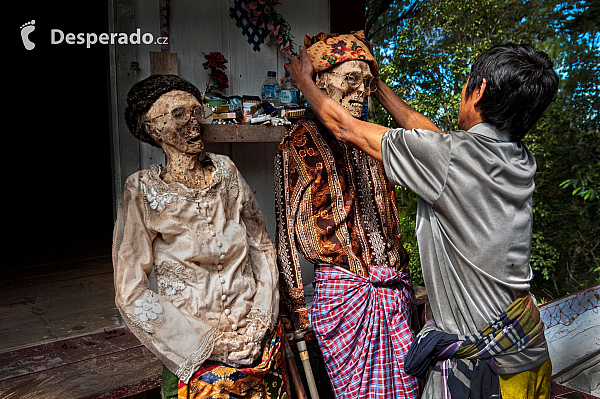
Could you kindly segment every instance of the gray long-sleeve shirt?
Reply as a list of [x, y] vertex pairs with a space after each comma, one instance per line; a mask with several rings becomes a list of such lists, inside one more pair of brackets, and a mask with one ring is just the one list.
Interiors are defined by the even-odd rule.
[[[416, 228], [424, 280], [436, 324], [446, 332], [464, 335], [474, 333], [501, 313], [524, 291], [529, 290], [532, 271], [529, 263], [533, 220], [532, 209], [532, 193], [535, 186], [533, 178], [537, 167], [534, 157], [522, 143], [510, 142], [508, 133], [499, 131], [489, 124], [481, 123], [466, 131], [456, 131], [444, 134], [418, 129], [409, 130], [399, 129], [388, 130], [382, 138], [382, 156], [386, 173], [391, 182], [410, 189], [419, 196]], [[533, 369], [548, 359], [547, 346], [529, 349], [515, 355], [497, 356], [496, 361], [502, 375]]]

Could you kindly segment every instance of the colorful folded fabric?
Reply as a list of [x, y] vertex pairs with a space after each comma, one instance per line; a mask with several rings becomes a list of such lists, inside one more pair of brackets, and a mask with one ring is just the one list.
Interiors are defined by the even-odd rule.
[[249, 398], [284, 399], [289, 398], [289, 383], [285, 374], [284, 341], [285, 337], [282, 325], [279, 323], [269, 340], [265, 344], [261, 361], [257, 366], [245, 368], [235, 368], [222, 365], [205, 364], [197, 371], [193, 375], [188, 384], [179, 381], [178, 392], [178, 398], [183, 399], [234, 398]]
[[[499, 316], [476, 333], [465, 337], [447, 333], [438, 329], [433, 321], [429, 321], [413, 342], [405, 360], [405, 372], [419, 378], [425, 378], [428, 371], [441, 374], [442, 398], [458, 397], [482, 398], [499, 393], [500, 388], [497, 368], [493, 356], [519, 352], [525, 349], [543, 345], [545, 341], [544, 326], [534, 299], [529, 292], [524, 292]], [[442, 362], [433, 368], [438, 361]]]
[[320, 33], [316, 36], [306, 35], [304, 41], [304, 45], [311, 59], [315, 73], [326, 70], [339, 63], [351, 60], [359, 60], [366, 61], [370, 66], [371, 72], [375, 77], [378, 72], [378, 65], [373, 54], [373, 48], [370, 42], [365, 38], [364, 31], [353, 31], [349, 34], [326, 33]]

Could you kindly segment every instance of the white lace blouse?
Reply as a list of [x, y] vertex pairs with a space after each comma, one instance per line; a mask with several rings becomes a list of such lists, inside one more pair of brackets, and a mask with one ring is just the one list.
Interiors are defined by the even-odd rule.
[[[116, 304], [126, 323], [145, 346], [186, 384], [195, 370], [208, 359], [221, 361], [235, 367], [251, 364], [260, 354], [261, 341], [276, 325], [279, 302], [275, 250], [266, 230], [264, 220], [251, 190], [231, 160], [227, 156], [207, 153], [215, 168], [212, 185], [200, 190], [190, 189], [179, 183], [166, 183], [160, 179], [161, 166], [155, 164], [128, 177], [120, 203], [113, 241], [113, 260], [115, 275]], [[148, 278], [154, 267], [159, 292], [151, 292]], [[238, 353], [227, 354], [233, 338], [239, 344], [230, 347]]]

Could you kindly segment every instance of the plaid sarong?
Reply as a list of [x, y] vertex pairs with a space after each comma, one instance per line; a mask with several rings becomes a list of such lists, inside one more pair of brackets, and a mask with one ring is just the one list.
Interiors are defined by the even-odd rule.
[[347, 398], [418, 398], [418, 386], [416, 378], [407, 375], [403, 369], [404, 359], [413, 337], [410, 327], [411, 308], [414, 296], [408, 274], [388, 267], [371, 267], [369, 271], [370, 276], [366, 278], [333, 266], [317, 265], [315, 272], [315, 292], [314, 301], [311, 311], [311, 324], [321, 348], [336, 399]]
[[[533, 296], [528, 292], [524, 292], [499, 316], [476, 333], [465, 337], [447, 333], [438, 329], [433, 321], [428, 321], [411, 346], [406, 359], [406, 372], [419, 378], [425, 378], [428, 371], [441, 374], [441, 398], [478, 398], [501, 397], [497, 368], [494, 359], [495, 355], [516, 353], [528, 348], [533, 348], [543, 345], [545, 341], [543, 322]], [[438, 361], [442, 361], [439, 366], [431, 367]]]

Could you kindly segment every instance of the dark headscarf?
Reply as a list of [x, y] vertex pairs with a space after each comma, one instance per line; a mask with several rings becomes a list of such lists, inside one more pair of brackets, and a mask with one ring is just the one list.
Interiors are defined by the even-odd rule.
[[164, 94], [174, 90], [179, 90], [187, 92], [195, 96], [202, 105], [203, 97], [200, 91], [192, 84], [186, 80], [176, 75], [153, 75], [134, 84], [128, 93], [127, 98], [127, 106], [125, 110], [125, 120], [128, 127], [132, 134], [140, 140], [154, 146], [158, 146], [152, 138], [147, 133], [140, 123], [141, 119], [148, 111], [154, 103]]

